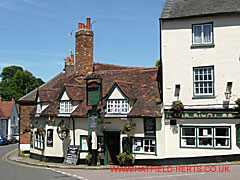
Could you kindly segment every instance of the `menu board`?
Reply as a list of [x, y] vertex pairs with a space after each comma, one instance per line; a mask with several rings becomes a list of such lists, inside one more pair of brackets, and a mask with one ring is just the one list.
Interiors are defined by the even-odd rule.
[[66, 156], [64, 160], [64, 164], [67, 165], [77, 165], [78, 160], [79, 156], [79, 146], [74, 146], [70, 145], [69, 147], [68, 145]]
[[155, 118], [147, 118], [145, 119], [144, 120], [144, 132], [145, 136], [155, 136], [156, 129]]
[[88, 129], [91, 130], [98, 130], [98, 118], [96, 113], [90, 113], [88, 117]]

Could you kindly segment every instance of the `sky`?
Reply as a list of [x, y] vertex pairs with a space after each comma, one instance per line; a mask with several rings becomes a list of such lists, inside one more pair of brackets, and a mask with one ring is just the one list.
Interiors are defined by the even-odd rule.
[[[78, 23], [86, 23], [86, 18], [90, 17], [94, 34], [94, 62], [121, 65], [126, 66], [149, 67], [153, 67], [159, 58], [159, 19], [165, 0], [0, 0], [0, 74], [4, 67], [15, 65], [20, 66], [29, 71], [35, 76], [45, 81], [48, 81], [62, 71], [64, 67], [64, 59], [70, 55], [70, 50], [75, 48], [75, 33], [78, 27]], [[73, 37], [69, 36], [71, 31], [73, 31]]]

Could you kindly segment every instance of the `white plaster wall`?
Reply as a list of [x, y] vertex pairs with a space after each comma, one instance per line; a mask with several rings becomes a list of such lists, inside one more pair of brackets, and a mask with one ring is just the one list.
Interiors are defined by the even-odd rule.
[[[63, 155], [62, 140], [58, 137], [57, 132], [57, 126], [59, 122], [63, 119], [64, 121], [70, 125], [71, 131], [70, 130], [71, 145], [73, 145], [74, 144], [73, 139], [73, 130], [72, 132], [73, 126], [72, 119], [66, 118], [57, 118], [59, 119], [55, 119], [55, 125], [50, 125], [46, 124], [46, 126], [45, 130], [52, 129], [54, 130], [53, 135], [53, 147], [47, 147], [46, 144], [46, 135], [45, 138], [45, 148], [44, 150], [34, 149], [36, 148], [31, 148], [31, 153], [33, 153], [46, 156], [57, 157], [63, 157]], [[164, 156], [165, 154], [165, 148], [163, 144], [165, 140], [165, 135], [164, 137], [165, 131], [163, 130], [163, 126], [161, 123], [161, 119], [157, 117], [156, 122], [156, 141], [157, 155], [152, 155], [138, 154], [136, 155], [136, 159], [156, 159]], [[74, 118], [75, 122], [75, 145], [80, 145], [80, 135], [88, 135], [88, 119], [86, 118]], [[105, 118], [104, 121], [106, 123], [107, 121], [107, 124], [103, 124], [104, 125], [99, 124], [99, 129], [112, 130], [122, 130], [123, 125], [127, 122], [127, 118]], [[133, 118], [132, 120], [136, 125], [135, 133], [134, 136], [137, 137], [144, 137], [143, 119], [141, 118]], [[38, 118], [38, 123], [34, 125], [35, 127], [34, 132], [38, 126], [39, 127], [49, 120], [47, 119], [49, 118]], [[87, 152], [80, 152], [80, 159], [85, 159]], [[122, 138], [128, 135], [124, 134], [120, 134], [120, 146], [122, 150]], [[102, 131], [98, 130], [100, 131], [97, 131], [97, 135], [103, 135]]]
[[[177, 120], [177, 126], [170, 126], [169, 121], [170, 120], [165, 120], [164, 125], [165, 123], [166, 139], [166, 145], [165, 143], [166, 149], [166, 158], [185, 157], [192, 157], [205, 156], [222, 155], [240, 154], [240, 150], [236, 145], [236, 131], [235, 124], [239, 124], [238, 120], [228, 119], [214, 119], [214, 121], [210, 119], [204, 119], [200, 120], [192, 119], [180, 119], [182, 120]], [[226, 126], [231, 127], [231, 149], [215, 149], [193, 148], [180, 148], [180, 125], [207, 126]]]
[[117, 86], [113, 91], [109, 98], [110, 99], [125, 99], [125, 98]]
[[[240, 96], [240, 83], [239, 85], [240, 78], [239, 74], [240, 64], [240, 43], [239, 38], [240, 26], [239, 15], [227, 16], [223, 16], [198, 18], [183, 19], [167, 21], [163, 21], [162, 26], [162, 46], [163, 68], [163, 91], [165, 108], [169, 106], [173, 101], [177, 99], [174, 95], [175, 88], [175, 84], [181, 84], [180, 99], [182, 101], [186, 108], [190, 105], [202, 105], [206, 107], [210, 105], [213, 107], [218, 107], [223, 107], [222, 105], [225, 98], [224, 92], [226, 91], [226, 86], [228, 81], [233, 82], [231, 104], [235, 105], [234, 101]], [[214, 65], [215, 93], [216, 98], [210, 99], [192, 99], [193, 95], [193, 67], [202, 66], [211, 66]], [[213, 22], [213, 32], [215, 48], [199, 48], [191, 49], [192, 41], [192, 24], [206, 23], [209, 22]]]
[[62, 94], [61, 100], [69, 100], [70, 99], [69, 96], [68, 96], [66, 91], [64, 91], [63, 96]]

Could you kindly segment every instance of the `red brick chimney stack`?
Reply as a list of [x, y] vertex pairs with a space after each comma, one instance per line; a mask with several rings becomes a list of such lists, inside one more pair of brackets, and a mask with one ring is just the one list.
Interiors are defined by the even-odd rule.
[[84, 76], [90, 72], [94, 71], [93, 70], [93, 38], [94, 34], [92, 30], [91, 29], [91, 19], [89, 18], [87, 18], [87, 24], [79, 23], [78, 26], [78, 30], [75, 34], [76, 43], [75, 52], [75, 72], [77, 76]]

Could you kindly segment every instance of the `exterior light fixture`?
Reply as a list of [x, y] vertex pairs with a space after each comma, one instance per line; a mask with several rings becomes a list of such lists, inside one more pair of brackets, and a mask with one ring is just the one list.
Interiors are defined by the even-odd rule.
[[230, 100], [232, 91], [232, 82], [227, 82], [226, 92], [224, 93], [226, 98], [226, 100]]

